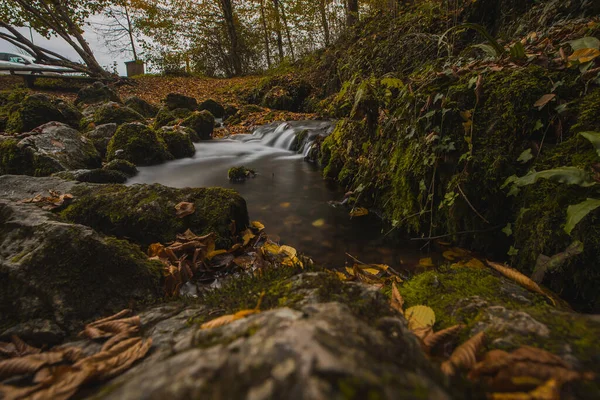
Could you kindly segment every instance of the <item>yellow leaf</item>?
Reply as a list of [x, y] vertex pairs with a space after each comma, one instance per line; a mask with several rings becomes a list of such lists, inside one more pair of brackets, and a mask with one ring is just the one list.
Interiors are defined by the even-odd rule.
[[507, 266], [487, 260], [488, 265], [506, 277], [516, 282], [520, 285], [526, 288], [531, 291], [542, 295], [546, 297], [551, 301], [554, 306], [556, 306], [555, 300], [550, 296], [535, 282], [528, 277], [524, 275], [518, 271]]
[[397, 311], [401, 314], [404, 315], [403, 304], [404, 306], [404, 301], [395, 283], [392, 283], [392, 295], [390, 304], [392, 308], [393, 309]]
[[222, 254], [227, 253], [227, 250], [215, 250], [210, 252], [209, 252], [206, 257], [209, 261], [210, 260], [216, 256]]
[[227, 325], [237, 320], [242, 319], [249, 315], [255, 314], [261, 312], [256, 309], [249, 310], [242, 310], [234, 314], [221, 316], [205, 323], [201, 325], [200, 329], [213, 329], [222, 326]]
[[455, 247], [443, 252], [443, 257], [449, 261], [453, 261], [457, 259], [458, 258], [462, 258], [467, 256], [471, 253], [467, 250]]
[[423, 328], [428, 326], [432, 327], [435, 323], [435, 314], [433, 310], [429, 307], [422, 305], [419, 305], [408, 308], [405, 312], [405, 316], [408, 322], [408, 326], [411, 331], [413, 331], [418, 328]]
[[243, 246], [244, 246], [248, 245], [249, 241], [256, 236], [248, 229], [243, 232], [242, 240], [243, 238]]
[[290, 246], [285, 245], [281, 245], [279, 249], [279, 253], [283, 253], [289, 256], [290, 257], [294, 257], [298, 254], [297, 253], [296, 249]]
[[148, 256], [151, 257], [155, 257], [159, 255], [164, 248], [164, 246], [160, 243], [153, 243], [155, 244], [151, 244], [148, 249]]
[[318, 219], [314, 221], [313, 220], [312, 225], [315, 227], [321, 227], [325, 225], [325, 220], [323, 219]]
[[337, 271], [335, 271], [335, 273], [340, 280], [345, 281], [348, 279], [347, 275], [341, 272]]
[[259, 230], [260, 231], [264, 230], [265, 227], [261, 222], [257, 221], [253, 221], [252, 223], [251, 221], [251, 226], [254, 228]]
[[582, 64], [590, 61], [600, 56], [600, 50], [592, 48], [584, 48], [575, 51], [569, 58], [569, 61], [574, 62], [578, 62]]
[[280, 202], [280, 207], [285, 208], [286, 208], [290, 207], [291, 203], [289, 202], [282, 202], [281, 204]]
[[262, 246], [263, 254], [268, 253], [274, 255], [280, 254], [279, 253], [280, 247], [277, 245], [271, 242], [267, 242]]
[[432, 258], [428, 257], [430, 258], [421, 258], [419, 261], [419, 266], [425, 268], [430, 268], [435, 266], [432, 260]]
[[355, 275], [354, 269], [349, 267], [345, 267], [345, 268], [347, 272], [350, 276], [354, 277]]
[[423, 343], [426, 349], [431, 349], [448, 338], [454, 335], [464, 328], [464, 325], [456, 325], [451, 327], [450, 327], [437, 332], [433, 333], [429, 335], [424, 339]]
[[389, 266], [384, 264], [372, 264], [370, 265], [381, 270], [386, 271], [389, 269]]
[[372, 275], [378, 275], [380, 272], [380, 270], [375, 268], [361, 268], [362, 271], [368, 273]]
[[358, 207], [360, 208], [355, 208], [350, 211], [349, 215], [352, 217], [357, 217], [364, 216], [369, 214], [369, 212], [366, 208]]

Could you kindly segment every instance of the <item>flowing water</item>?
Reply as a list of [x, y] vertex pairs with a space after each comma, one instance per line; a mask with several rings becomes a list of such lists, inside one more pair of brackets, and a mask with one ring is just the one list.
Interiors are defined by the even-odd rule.
[[[196, 153], [194, 157], [169, 162], [161, 165], [139, 168], [140, 173], [127, 183], [159, 183], [176, 188], [218, 186], [236, 190], [246, 199], [251, 220], [257, 220], [263, 223], [269, 236], [310, 255], [316, 262], [333, 267], [342, 267], [346, 261], [351, 262], [346, 252], [364, 262], [389, 264], [400, 270], [414, 266], [419, 257], [419, 252], [404, 245], [399, 247], [386, 243], [380, 221], [372, 215], [350, 219], [347, 208], [342, 206], [334, 207], [328, 203], [342, 200], [345, 194], [340, 188], [323, 180], [318, 167], [303, 160], [315, 136], [329, 134], [334, 127], [330, 121], [299, 121], [286, 123], [277, 123], [259, 127], [250, 135], [237, 135], [196, 144]], [[227, 175], [228, 169], [235, 166], [244, 166], [257, 171], [257, 176], [242, 183], [229, 182]], [[306, 130], [302, 143], [298, 143], [297, 134]]]

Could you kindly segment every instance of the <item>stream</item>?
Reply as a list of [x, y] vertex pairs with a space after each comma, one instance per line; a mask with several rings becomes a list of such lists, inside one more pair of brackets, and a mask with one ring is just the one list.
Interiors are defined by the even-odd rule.
[[[334, 127], [331, 121], [297, 121], [271, 124], [259, 127], [251, 134], [233, 136], [195, 144], [196, 153], [193, 157], [169, 162], [161, 165], [139, 168], [140, 173], [126, 183], [158, 183], [176, 188], [217, 186], [234, 189], [246, 199], [250, 218], [263, 223], [270, 238], [293, 247], [308, 254], [318, 263], [331, 267], [343, 267], [345, 262], [352, 266], [352, 261], [346, 252], [366, 263], [384, 263], [401, 270], [405, 269], [412, 270], [420, 256], [419, 251], [408, 244], [386, 243], [381, 222], [374, 214], [350, 219], [349, 209], [343, 206], [334, 207], [328, 202], [343, 200], [344, 190], [324, 180], [318, 167], [304, 160], [315, 136], [329, 134]], [[257, 171], [257, 176], [241, 183], [228, 182], [227, 171], [233, 166], [244, 166]], [[306, 130], [303, 142], [298, 144], [297, 134]]]

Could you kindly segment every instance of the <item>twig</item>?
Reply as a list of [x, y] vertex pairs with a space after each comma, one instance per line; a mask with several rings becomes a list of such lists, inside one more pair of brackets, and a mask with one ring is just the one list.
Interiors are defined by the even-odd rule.
[[[392, 272], [393, 274], [402, 278], [405, 280], [406, 280], [409, 278], [404, 275], [401, 274], [388, 265], [388, 270]], [[345, 254], [353, 260], [358, 263], [362, 265], [370, 265], [363, 262], [358, 259], [350, 254], [346, 252]]]
[[459, 191], [463, 197], [474, 213], [482, 219], [485, 223], [489, 224], [489, 221], [482, 216], [475, 208], [471, 203], [463, 191], [460, 185], [457, 185]]
[[502, 225], [498, 225], [493, 227], [482, 230], [476, 230], [462, 231], [454, 233], [450, 233], [442, 235], [422, 238], [412, 238], [409, 240], [416, 241], [428, 240], [427, 241], [443, 238], [452, 236], [456, 235], [474, 233], [482, 233], [496, 230], [504, 226]]

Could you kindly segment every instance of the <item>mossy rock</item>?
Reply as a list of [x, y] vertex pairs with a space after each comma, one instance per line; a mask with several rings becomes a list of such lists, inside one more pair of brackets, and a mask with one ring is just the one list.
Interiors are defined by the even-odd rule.
[[168, 108], [164, 107], [160, 109], [155, 117], [155, 120], [153, 125], [154, 129], [158, 129], [162, 127], [171, 125], [178, 119]]
[[139, 123], [129, 123], [120, 126], [108, 144], [107, 153], [107, 160], [110, 161], [117, 159], [122, 159], [141, 166], [158, 164], [168, 160], [173, 159], [173, 157], [168, 151], [165, 143], [151, 128]]
[[[460, 323], [466, 326], [461, 335], [461, 340], [481, 331], [485, 330], [487, 338], [487, 349], [498, 348], [509, 351], [524, 345], [540, 347], [556, 354], [575, 358], [583, 369], [597, 372], [600, 359], [600, 346], [595, 339], [600, 333], [600, 321], [593, 317], [575, 313], [558, 302], [556, 307], [545, 297], [532, 292], [484, 267], [482, 269], [455, 264], [424, 272], [403, 283], [398, 289], [405, 302], [405, 309], [413, 306], [424, 305], [431, 307], [435, 313], [436, 321], [433, 330], [437, 331]], [[566, 345], [570, 349], [564, 354]]]
[[115, 91], [111, 88], [105, 85], [101, 82], [96, 82], [91, 85], [85, 87], [78, 91], [75, 103], [75, 105], [80, 106], [99, 103], [108, 102], [112, 102], [121, 103], [121, 100]]
[[93, 121], [95, 125], [101, 125], [111, 123], [115, 123], [119, 125], [130, 122], [142, 122], [146, 120], [140, 113], [126, 106], [124, 106], [114, 102], [110, 102], [100, 106], [94, 113]]
[[166, 144], [168, 150], [176, 159], [190, 157], [194, 155], [196, 151], [190, 135], [184, 129], [162, 129], [157, 132], [160, 137]]
[[12, 109], [6, 123], [6, 131], [10, 133], [20, 133], [30, 131], [44, 124], [52, 121], [63, 122], [67, 122], [67, 120], [60, 110], [52, 101], [49, 97], [39, 94], [26, 96], [22, 102]]
[[192, 115], [193, 111], [186, 108], [179, 108], [169, 111], [179, 120], [185, 119], [191, 115]]
[[206, 110], [210, 112], [215, 118], [223, 118], [225, 114], [225, 108], [219, 103], [212, 99], [210, 99], [203, 101], [198, 107], [198, 111]]
[[64, 169], [58, 162], [36, 154], [33, 150], [25, 146], [19, 145], [19, 141], [11, 137], [0, 137], [0, 175], [6, 175], [10, 174], [14, 175], [47, 176]]
[[[214, 232], [217, 237], [217, 243], [225, 249], [232, 245], [234, 235], [244, 230], [249, 223], [245, 200], [234, 191], [220, 188], [174, 189], [157, 184], [128, 186], [118, 185], [110, 185], [99, 187], [79, 187], [72, 189], [76, 200], [62, 212], [62, 216], [70, 221], [86, 225], [106, 234], [128, 239], [145, 246], [157, 242], [166, 243], [175, 240], [176, 234], [181, 233], [188, 229], [199, 235]], [[196, 212], [183, 218], [177, 218], [175, 207], [179, 202], [192, 202]]]
[[100, 168], [102, 169], [84, 170], [64, 171], [53, 174], [52, 176], [67, 180], [90, 183], [106, 184], [125, 183], [128, 178], [128, 176], [119, 171]]
[[176, 93], [171, 93], [166, 96], [166, 98], [162, 100], [166, 107], [170, 110], [174, 110], [180, 108], [188, 109], [189, 110], [194, 111], [198, 109], [198, 104], [196, 99], [191, 97]]
[[[154, 301], [162, 296], [160, 264], [149, 260], [139, 247], [126, 241], [108, 237], [97, 233], [88, 227], [56, 221], [56, 216], [34, 205], [24, 205], [2, 199], [0, 203], [0, 241], [2, 249], [2, 258], [0, 262], [0, 333], [8, 330], [26, 340], [41, 344], [35, 337], [28, 337], [27, 323], [32, 320], [39, 320], [58, 325], [66, 336], [77, 334], [84, 322], [139, 304]], [[2, 177], [3, 181], [18, 182], [12, 177]], [[25, 329], [22, 337], [20, 329]]]
[[73, 128], [77, 129], [80, 125], [80, 122], [83, 117], [82, 113], [73, 105], [71, 103], [58, 99], [53, 100], [54, 105], [56, 106], [63, 116], [64, 122]]
[[132, 177], [136, 175], [138, 171], [137, 167], [132, 163], [128, 161], [120, 159], [116, 159], [106, 163], [102, 168], [105, 170], [122, 172], [124, 174], [128, 177]]
[[233, 182], [242, 182], [249, 178], [256, 176], [256, 172], [255, 171], [244, 166], [238, 167], [233, 167], [228, 170], [228, 179]]
[[103, 158], [106, 156], [107, 148], [110, 141], [118, 129], [118, 125], [115, 123], [111, 123], [107, 124], [99, 125], [90, 131], [84, 133], [83, 135], [91, 141], [98, 152]]
[[180, 134], [185, 134], [189, 136], [191, 140], [191, 141], [195, 143], [200, 141], [201, 140], [197, 133], [192, 129], [191, 128], [178, 125], [173, 125], [175, 126], [165, 126], [159, 129], [158, 131], [160, 134], [173, 132], [177, 132]]
[[146, 118], [154, 118], [159, 111], [159, 107], [148, 102], [138, 97], [134, 96], [125, 100], [124, 104]]
[[204, 111], [195, 112], [192, 114], [181, 123], [181, 126], [187, 127], [193, 129], [197, 134], [201, 140], [208, 140], [212, 139], [212, 135], [214, 130], [215, 122], [214, 116], [208, 111], [204, 110]]
[[269, 90], [264, 96], [261, 102], [262, 106], [274, 109], [281, 110], [291, 110], [294, 104], [294, 100], [286, 89], [280, 86], [276, 86]]

